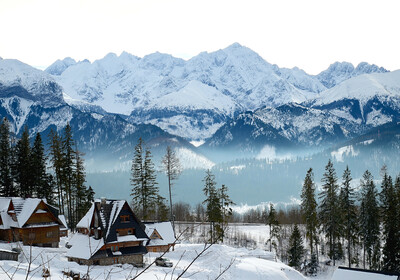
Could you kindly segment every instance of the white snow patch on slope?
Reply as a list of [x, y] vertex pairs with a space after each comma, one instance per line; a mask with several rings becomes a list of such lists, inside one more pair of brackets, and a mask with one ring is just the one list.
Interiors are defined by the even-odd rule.
[[359, 153], [360, 152], [356, 151], [352, 145], [348, 146], [345, 146], [340, 148], [336, 151], [332, 151], [331, 154], [332, 158], [333, 158], [338, 162], [343, 162], [344, 160], [344, 156], [352, 156], [354, 157], [358, 155]]
[[183, 168], [186, 169], [194, 168], [195, 169], [211, 169], [215, 164], [204, 156], [197, 154], [190, 150], [186, 148], [178, 148], [175, 150], [177, 158], [179, 158], [180, 163]]
[[319, 94], [314, 105], [318, 105], [329, 104], [335, 101], [346, 99], [359, 99], [362, 106], [370, 99], [375, 96], [400, 97], [400, 70], [391, 72], [385, 73], [380, 73], [366, 74], [355, 77], [345, 81], [330, 89], [322, 92]]

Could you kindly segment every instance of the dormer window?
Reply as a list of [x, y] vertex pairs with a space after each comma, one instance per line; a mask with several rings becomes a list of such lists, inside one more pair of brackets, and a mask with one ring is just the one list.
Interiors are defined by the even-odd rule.
[[120, 218], [122, 223], [126, 223], [130, 221], [129, 216], [130, 215], [121, 215]]

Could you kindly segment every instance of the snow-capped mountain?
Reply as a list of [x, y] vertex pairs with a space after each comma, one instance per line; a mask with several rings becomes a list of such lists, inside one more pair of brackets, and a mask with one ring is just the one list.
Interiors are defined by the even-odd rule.
[[262, 148], [261, 144], [280, 147], [288, 147], [288, 143], [305, 147], [326, 147], [346, 141], [363, 134], [375, 127], [388, 123], [394, 123], [400, 121], [400, 70], [387, 73], [376, 73], [360, 75], [349, 79], [330, 89], [322, 92], [314, 99], [300, 104], [290, 103], [274, 108], [262, 108], [253, 112], [247, 112], [238, 116], [219, 129], [206, 143], [205, 147], [212, 147], [229, 148], [233, 146], [245, 150], [251, 147], [256, 150]]
[[263, 106], [276, 107], [291, 102], [301, 103], [313, 98], [334, 84], [363, 73], [387, 71], [374, 65], [361, 64], [355, 68], [350, 63], [335, 63], [327, 70], [316, 76], [310, 75], [298, 68], [288, 69], [272, 65], [250, 49], [236, 43], [226, 48], [210, 53], [204, 52], [186, 61], [167, 54], [156, 53], [140, 58], [124, 52], [119, 56], [112, 53], [92, 63], [85, 61], [76, 63], [70, 59], [56, 62], [47, 69], [63, 87], [65, 91], [72, 99], [81, 100], [101, 107], [108, 112], [130, 115], [130, 121], [156, 124], [170, 133], [182, 136], [191, 140], [201, 140], [209, 137], [229, 119], [247, 110], [255, 110]]
[[151, 148], [156, 158], [160, 158], [164, 154], [167, 144], [177, 149], [184, 149], [193, 160], [200, 159], [197, 165], [210, 164], [203, 156], [197, 154], [196, 149], [189, 143], [180, 137], [171, 135], [156, 126], [149, 124], [134, 124], [127, 121], [119, 115], [107, 113], [97, 106], [74, 100], [63, 92], [61, 86], [48, 74], [16, 60], [0, 60], [0, 116], [9, 120], [11, 125], [10, 131], [18, 137], [22, 131], [22, 127], [28, 126], [30, 135], [41, 133], [46, 145], [48, 141], [48, 136], [51, 129], [61, 132], [66, 125], [70, 124], [78, 147], [82, 152], [86, 153], [87, 167], [92, 170], [100, 170], [130, 167], [123, 165], [131, 160], [133, 148], [140, 136]]
[[384, 67], [379, 67], [373, 64], [371, 65], [365, 62], [361, 62], [356, 68], [350, 63], [346, 62], [335, 62], [329, 66], [327, 70], [323, 71], [315, 77], [328, 89], [333, 87], [348, 79], [364, 74], [375, 73], [385, 73], [389, 71], [383, 68]]

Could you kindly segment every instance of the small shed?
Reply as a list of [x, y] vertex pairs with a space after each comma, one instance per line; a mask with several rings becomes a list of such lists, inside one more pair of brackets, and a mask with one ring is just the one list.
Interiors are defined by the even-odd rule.
[[168, 251], [172, 246], [172, 250], [174, 250], [176, 240], [171, 222], [160, 222], [156, 223], [145, 223], [146, 227], [146, 233], [150, 239], [146, 245], [148, 252], [164, 252]]
[[334, 273], [331, 279], [332, 280], [400, 280], [400, 274], [398, 273], [393, 273], [377, 271], [368, 270], [356, 268], [349, 268], [340, 266]]
[[0, 249], [0, 260], [7, 260], [18, 261], [18, 252], [8, 250]]

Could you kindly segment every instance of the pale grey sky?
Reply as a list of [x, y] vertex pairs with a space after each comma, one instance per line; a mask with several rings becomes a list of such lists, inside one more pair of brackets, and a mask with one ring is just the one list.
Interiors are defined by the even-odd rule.
[[88, 59], [92, 61], [103, 57], [110, 52], [119, 54], [124, 50], [140, 57], [158, 51], [187, 59], [203, 51], [215, 51], [236, 42], [246, 46], [257, 52], [268, 62], [291, 68], [297, 66], [314, 75], [327, 68], [334, 61], [347, 61], [357, 64], [363, 60], [393, 70], [400, 69], [400, 38], [399, 34], [400, 20], [400, 0], [363, 1], [349, 0], [278, 0], [271, 1], [265, 0], [109, 0], [0, 0], [0, 56], [4, 58], [15, 58], [34, 66], [47, 66], [56, 60], [69, 56], [77, 60]]

